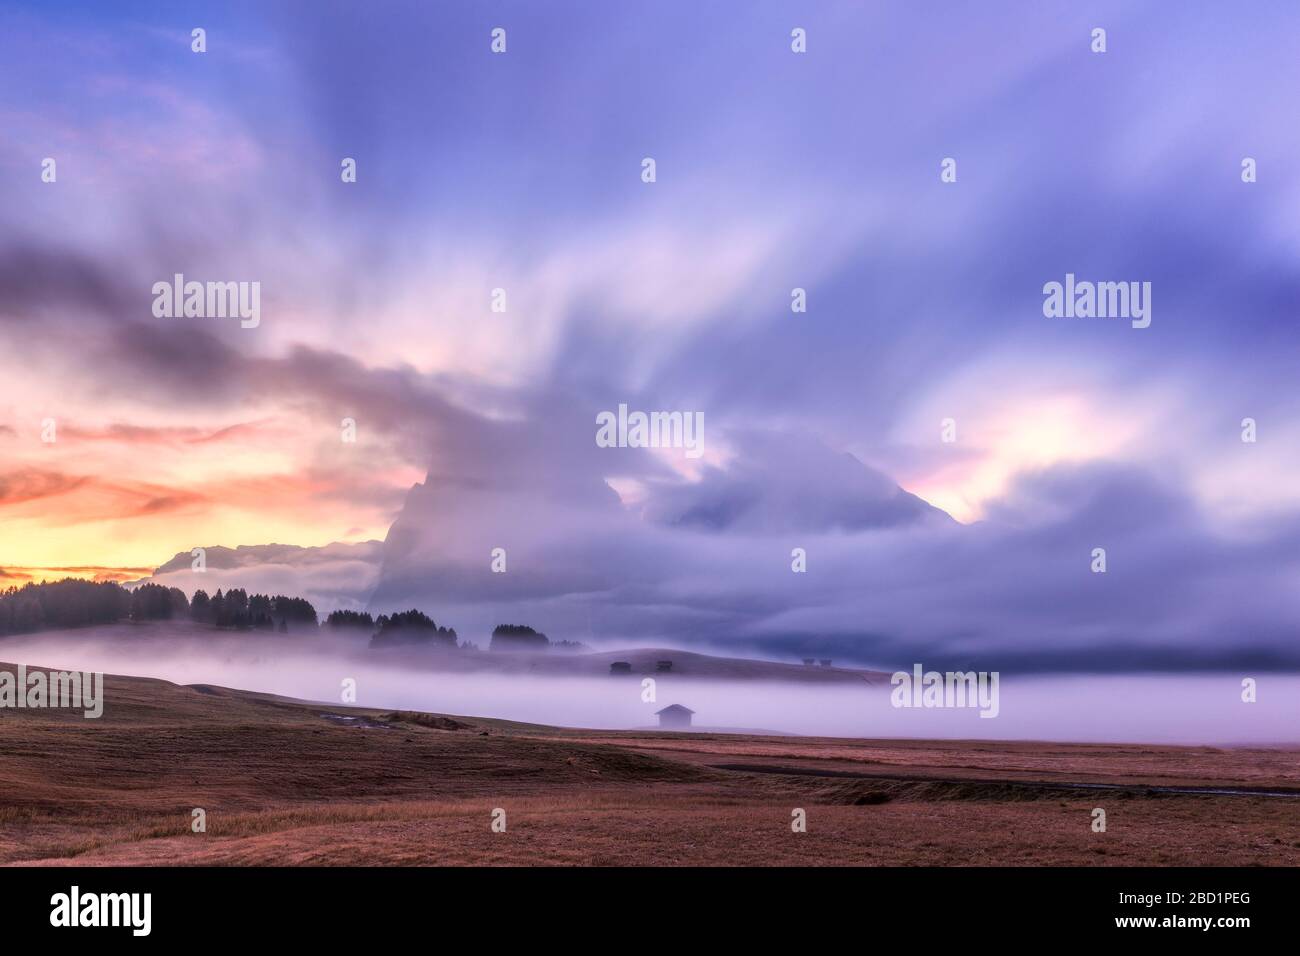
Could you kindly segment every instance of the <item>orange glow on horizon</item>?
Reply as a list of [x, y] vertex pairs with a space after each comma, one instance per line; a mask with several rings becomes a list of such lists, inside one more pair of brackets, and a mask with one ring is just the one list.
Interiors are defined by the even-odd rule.
[[56, 423], [55, 442], [41, 442], [39, 414], [28, 414], [29, 429], [11, 426], [0, 437], [0, 587], [63, 577], [129, 581], [150, 574], [155, 567], [196, 546], [235, 546], [283, 542], [310, 546], [384, 538], [405, 491], [424, 478], [424, 471], [396, 459], [384, 446], [370, 443], [340, 446], [338, 430], [285, 415], [194, 427], [165, 422], [96, 421], [90, 413]]

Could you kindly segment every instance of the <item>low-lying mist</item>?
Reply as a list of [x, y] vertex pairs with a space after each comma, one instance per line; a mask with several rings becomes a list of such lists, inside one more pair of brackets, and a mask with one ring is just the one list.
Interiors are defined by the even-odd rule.
[[[0, 662], [166, 679], [179, 684], [212, 684], [322, 702], [322, 713], [341, 706], [343, 681], [355, 680], [357, 706], [414, 710], [598, 729], [635, 729], [655, 726], [655, 711], [675, 703], [693, 709], [695, 728], [753, 730], [790, 734], [862, 737], [966, 738], [1201, 744], [1300, 744], [1300, 674], [1001, 676], [997, 718], [982, 718], [977, 709], [894, 708], [888, 685], [705, 680], [657, 673], [654, 700], [643, 700], [642, 675], [599, 677], [547, 677], [486, 671], [452, 672], [431, 669], [428, 656], [368, 649], [364, 639], [323, 635], [308, 638], [206, 633], [201, 636], [129, 636], [118, 628], [15, 637], [0, 641]], [[1241, 700], [1242, 676], [1256, 677], [1259, 700], [1248, 704]], [[111, 691], [104, 712], [112, 716]]]

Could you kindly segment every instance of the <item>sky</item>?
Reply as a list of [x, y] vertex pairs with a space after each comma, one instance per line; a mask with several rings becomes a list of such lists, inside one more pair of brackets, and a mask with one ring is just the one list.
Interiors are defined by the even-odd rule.
[[[829, 653], [865, 661], [982, 660], [1039, 668], [1300, 667], [1295, 586], [1300, 540], [1298, 341], [1300, 218], [1294, 4], [1134, 4], [669, 3], [638, 7], [600, 3], [6, 3], [0, 18], [0, 584], [72, 574], [133, 581], [192, 547], [387, 542], [367, 573], [330, 571], [339, 606], [420, 606], [463, 633], [510, 619], [555, 634]], [[618, 407], [703, 414], [703, 451], [598, 447], [595, 416]], [[1044, 316], [1044, 283], [1080, 280], [1150, 282], [1151, 322]], [[195, 281], [260, 282], [261, 320], [155, 316], [153, 285], [179, 273]], [[496, 547], [509, 555], [505, 574], [488, 567]], [[319, 595], [321, 582], [301, 568], [301, 589]], [[806, 290], [807, 311], [791, 311], [792, 289]], [[793, 28], [806, 31], [806, 53], [791, 50]], [[192, 51], [192, 29], [206, 30], [206, 52]], [[266, 576], [294, 583], [282, 560]]]

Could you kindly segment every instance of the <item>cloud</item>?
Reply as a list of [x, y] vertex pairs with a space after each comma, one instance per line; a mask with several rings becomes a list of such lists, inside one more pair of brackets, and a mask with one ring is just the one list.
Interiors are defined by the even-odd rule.
[[239, 423], [215, 429], [207, 429], [196, 426], [145, 426], [117, 422], [101, 427], [83, 427], [73, 423], [62, 424], [58, 432], [60, 440], [101, 441], [129, 445], [144, 444], [200, 444], [243, 439], [256, 434], [264, 427], [265, 422], [253, 423]]
[[652, 487], [644, 510], [650, 520], [673, 527], [758, 534], [849, 532], [909, 525], [920, 521], [946, 521], [949, 517], [848, 453], [834, 453], [823, 444], [802, 434], [749, 432], [731, 436], [744, 450], [722, 467], [708, 467], [700, 481], [661, 483]]
[[193, 571], [194, 558], [191, 551], [181, 552], [152, 572], [149, 581], [183, 590], [190, 596], [199, 588], [211, 595], [219, 589], [242, 588], [251, 593], [284, 594], [304, 597], [313, 603], [322, 619], [333, 609], [360, 609], [364, 604], [377, 580], [382, 549], [379, 541], [337, 543], [322, 547], [306, 548], [290, 545], [241, 546], [233, 549], [221, 546], [204, 547], [204, 571]]
[[[1061, 465], [1020, 475], [983, 521], [967, 526], [903, 511], [903, 520], [862, 521], [882, 506], [869, 470], [849, 461], [858, 480], [825, 499], [809, 486], [810, 507], [787, 512], [741, 495], [740, 507], [707, 509], [708, 521], [651, 522], [607, 502], [484, 482], [422, 486], [413, 492], [386, 543], [385, 565], [372, 604], [381, 609], [420, 604], [472, 635], [508, 618], [524, 620], [560, 636], [703, 644], [730, 649], [753, 648], [794, 656], [815, 649], [876, 666], [978, 662], [987, 668], [1109, 670], [1137, 665], [1173, 670], [1251, 662], [1275, 667], [1300, 665], [1287, 625], [1300, 611], [1288, 579], [1297, 569], [1300, 520], [1248, 541], [1221, 537], [1208, 526], [1192, 498], [1144, 469], [1100, 463]], [[786, 462], [760, 453], [766, 489], [800, 486], [834, 454], [810, 455], [806, 438], [789, 438]], [[716, 476], [666, 495], [666, 501], [730, 501], [736, 485]], [[488, 556], [494, 546], [507, 549], [508, 573], [492, 574]], [[1101, 575], [1090, 570], [1095, 547], [1106, 548], [1109, 568]], [[794, 546], [807, 552], [807, 574], [790, 570]], [[545, 510], [556, 519], [541, 528], [527, 517]], [[765, 435], [759, 447], [782, 439]]]
[[[512, 7], [510, 56], [487, 56], [478, 12], [425, 7], [384, 19], [351, 9], [323, 19], [299, 2], [228, 10], [205, 58], [189, 55], [182, 32], [147, 15], [126, 32], [34, 11], [0, 13], [0, 58], [48, 83], [0, 91], [0, 182], [0, 365], [7, 459], [0, 504], [22, 518], [22, 563], [136, 564], [203, 540], [234, 543], [374, 534], [393, 517], [374, 602], [432, 602], [465, 629], [522, 619], [553, 632], [798, 649], [822, 644], [872, 662], [986, 656], [1028, 667], [1197, 666], [1288, 661], [1297, 514], [1296, 270], [1299, 133], [1285, 98], [1300, 74], [1291, 43], [1298, 14], [1277, 8], [1248, 23], [1228, 12], [1111, 9], [1112, 55], [1087, 54], [1089, 15], [1023, 3], [954, 12], [938, 35], [922, 10], [828, 4], [807, 12], [810, 54], [790, 55], [785, 12], [769, 5], [744, 19], [671, 1], [663, 10], [587, 10], [581, 31], [547, 11]], [[704, 412], [710, 450], [701, 462], [593, 445], [593, 415], [621, 404]], [[1043, 318], [1040, 288], [1065, 274], [1154, 283], [1152, 328]], [[263, 325], [152, 318], [150, 287], [174, 275], [263, 282]], [[57, 417], [64, 444], [29, 448], [31, 422]], [[309, 586], [363, 600], [343, 570]], [[59, 183], [40, 184], [31, 159], [58, 153]], [[1247, 152], [1260, 160], [1260, 182], [1241, 184], [1237, 165]], [[1093, 547], [1111, 555], [1106, 576], [1086, 571]], [[939, 159], [958, 159], [958, 183], [938, 182]], [[358, 158], [358, 182], [339, 182], [340, 157]], [[507, 548], [510, 572], [490, 575], [493, 547]], [[1259, 443], [1238, 440], [1243, 417], [1259, 420]], [[790, 573], [791, 548], [808, 550], [808, 574]], [[639, 181], [643, 156], [658, 159], [658, 182]], [[937, 441], [945, 417], [957, 420], [956, 444]], [[343, 418], [357, 422], [357, 444], [338, 441]], [[508, 312], [489, 311], [495, 287], [508, 290]], [[793, 288], [806, 289], [808, 312], [789, 311]], [[302, 568], [276, 565], [285, 589]]]
[[4, 579], [12, 586], [33, 582], [61, 580], [69, 577], [90, 579], [96, 581], [109, 581], [125, 583], [138, 578], [149, 570], [145, 568], [86, 566], [62, 566], [60, 567], [18, 567], [0, 568], [0, 579]]
[[66, 475], [55, 471], [31, 469], [22, 469], [0, 474], [0, 506], [19, 505], [69, 493], [85, 486], [91, 479], [84, 476]]

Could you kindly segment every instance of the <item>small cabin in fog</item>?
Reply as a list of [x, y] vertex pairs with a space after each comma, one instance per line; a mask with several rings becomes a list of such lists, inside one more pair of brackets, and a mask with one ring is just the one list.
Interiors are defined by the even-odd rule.
[[672, 670], [673, 662], [670, 660], [660, 660], [656, 662], [656, 670], [660, 672], [668, 672]]
[[832, 659], [819, 659], [819, 666], [828, 668], [832, 666]]
[[681, 705], [673, 704], [656, 712], [660, 722], [659, 727], [664, 728], [674, 729], [683, 728], [690, 728], [694, 711]]
[[803, 658], [802, 661], [803, 665], [807, 667], [812, 667], [815, 663], [815, 658]]
[[626, 674], [631, 673], [631, 663], [624, 661], [618, 661], [610, 663], [610, 674]]

